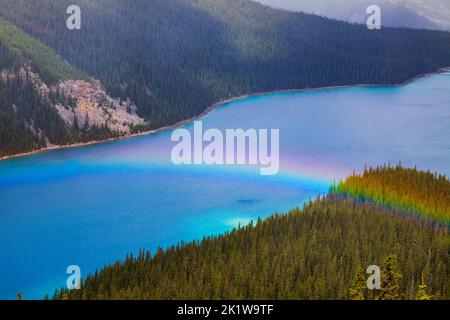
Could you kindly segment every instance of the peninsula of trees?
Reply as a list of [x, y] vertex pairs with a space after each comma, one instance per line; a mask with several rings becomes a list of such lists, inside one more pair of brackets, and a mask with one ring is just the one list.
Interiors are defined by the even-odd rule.
[[[302, 209], [295, 209], [286, 214], [278, 214], [216, 237], [208, 237], [200, 241], [180, 244], [151, 254], [142, 250], [136, 256], [130, 255], [123, 261], [109, 265], [84, 279], [81, 289], [69, 291], [62, 289], [55, 292], [53, 299], [359, 299], [421, 299], [450, 299], [450, 235], [448, 226], [418, 217], [416, 213], [429, 204], [436, 202], [448, 207], [450, 192], [447, 187], [450, 182], [446, 178], [411, 169], [383, 167], [368, 170], [361, 176], [352, 176], [349, 180], [354, 188], [367, 185], [368, 180], [372, 189], [419, 195], [415, 209], [408, 213], [411, 207], [395, 206], [390, 200], [363, 198], [358, 195], [354, 197], [332, 190], [329, 194], [309, 203]], [[367, 290], [367, 266], [376, 265], [381, 268], [381, 290]], [[430, 201], [423, 191], [425, 185], [417, 184], [417, 179], [426, 182], [426, 189], [440, 191], [444, 195]]]

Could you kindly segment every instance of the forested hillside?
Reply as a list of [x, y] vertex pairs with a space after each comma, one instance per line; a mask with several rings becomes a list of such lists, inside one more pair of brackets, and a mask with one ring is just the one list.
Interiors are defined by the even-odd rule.
[[[53, 83], [59, 80], [66, 79], [80, 79], [88, 75], [76, 69], [56, 55], [54, 51], [37, 40], [1, 18], [0, 19], [0, 44], [5, 50], [6, 48], [10, 51], [9, 58], [4, 60], [2, 55], [1, 69], [13, 67], [17, 67], [26, 63], [29, 63], [33, 69], [37, 72], [44, 81], [48, 83]], [[12, 55], [15, 61], [11, 60]]]
[[380, 31], [371, 31], [364, 26], [348, 24], [315, 16], [272, 9], [248, 0], [133, 0], [129, 1], [109, 0], [78, 0], [82, 13], [82, 27], [80, 31], [70, 31], [65, 27], [66, 9], [73, 2], [68, 0], [3, 0], [0, 4], [0, 15], [51, 47], [74, 66], [101, 80], [110, 94], [125, 99], [130, 96], [137, 106], [139, 114], [150, 122], [151, 129], [199, 114], [215, 101], [246, 93], [282, 89], [365, 83], [393, 84], [450, 65], [450, 33], [385, 28]]
[[[108, 266], [85, 279], [80, 290], [68, 291], [64, 289], [55, 293], [54, 299], [450, 299], [450, 236], [448, 227], [416, 218], [383, 202], [374, 203], [355, 198], [345, 198], [335, 192], [306, 205], [302, 210], [296, 209], [285, 215], [276, 215], [218, 237], [209, 237], [199, 242], [183, 243], [165, 250], [160, 249], [155, 255], [142, 251], [137, 257], [129, 256], [123, 261]], [[381, 290], [368, 291], [365, 282], [365, 269], [371, 265], [378, 265], [382, 269]], [[416, 180], [416, 175], [405, 169], [397, 168], [391, 172], [390, 177], [404, 182]], [[422, 186], [415, 183], [400, 183], [402, 191], [412, 194], [421, 193]], [[426, 178], [428, 187], [432, 190], [439, 189], [442, 184], [441, 177], [430, 178], [426, 173], [422, 173]], [[392, 185], [384, 179], [376, 188], [381, 189]], [[374, 175], [375, 170], [369, 170], [363, 176]]]
[[[56, 144], [64, 144], [68, 142], [68, 132], [63, 121], [59, 116], [56, 110], [52, 108], [39, 97], [31, 82], [27, 77], [23, 78], [19, 77], [18, 73], [6, 75], [4, 80], [0, 80], [0, 156], [46, 147], [50, 142]], [[3, 57], [4, 48], [0, 44], [0, 57]]]
[[427, 172], [422, 172], [415, 169], [404, 169], [400, 166], [392, 167], [385, 166], [372, 169], [368, 169], [361, 175], [353, 175], [331, 188], [332, 192], [342, 195], [356, 198], [362, 201], [369, 201], [384, 204], [405, 212], [415, 213], [427, 219], [438, 221], [450, 226], [450, 181], [444, 176]]
[[[107, 108], [99, 102], [108, 101], [99, 95], [99, 89], [93, 85], [89, 86], [87, 74], [73, 67], [61, 58], [50, 48], [0, 17], [0, 157], [39, 149], [53, 145], [60, 145], [104, 139], [116, 136], [121, 133], [117, 130], [111, 129], [107, 123], [95, 123], [87, 119], [89, 110], [85, 110], [83, 121], [78, 124], [75, 115], [75, 111], [79, 102], [86, 105], [86, 100], [90, 100], [91, 105], [111, 112], [111, 107]], [[76, 92], [77, 86], [81, 87], [79, 83], [73, 81], [77, 80], [91, 91], [91, 96], [80, 90], [74, 95], [71, 91]], [[62, 114], [71, 115], [73, 120], [63, 119]], [[126, 120], [136, 120], [136, 116], [125, 116]], [[80, 98], [80, 91], [86, 98]], [[118, 109], [114, 104], [113, 108]]]
[[[64, 144], [77, 141], [74, 136], [74, 131], [67, 127], [50, 102], [43, 99], [33, 82], [33, 75], [29, 69], [36, 70], [49, 84], [65, 78], [82, 78], [84, 74], [63, 61], [50, 49], [37, 40], [26, 34], [9, 23], [0, 18], [0, 148], [0, 156], [38, 149], [53, 144]], [[59, 101], [64, 105], [68, 105], [69, 101]]]
[[[99, 127], [82, 125], [73, 127], [66, 124], [54, 107], [52, 101], [42, 96], [36, 88], [33, 78], [34, 74], [23, 68], [17, 69], [13, 68], [2, 72], [0, 76], [0, 157], [39, 149], [55, 145], [64, 145], [79, 142], [85, 142], [113, 137], [119, 135], [105, 126]], [[60, 97], [58, 103], [64, 108], [71, 109], [72, 99], [67, 100]], [[0, 44], [0, 59], [6, 56], [10, 57], [7, 50]]]

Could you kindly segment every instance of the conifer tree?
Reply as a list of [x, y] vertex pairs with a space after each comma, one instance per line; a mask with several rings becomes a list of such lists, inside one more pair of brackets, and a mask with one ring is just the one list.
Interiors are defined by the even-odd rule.
[[400, 299], [399, 291], [400, 287], [399, 282], [402, 276], [397, 270], [397, 257], [395, 254], [391, 254], [386, 257], [384, 268], [381, 275], [382, 277], [381, 281], [382, 283], [381, 289], [377, 299], [381, 300], [396, 300]]
[[360, 267], [358, 267], [355, 274], [353, 281], [352, 287], [348, 290], [350, 290], [350, 298], [353, 300], [366, 300], [365, 291], [367, 288], [366, 277], [365, 279], [364, 270]]
[[431, 300], [432, 298], [433, 297], [429, 295], [426, 290], [427, 286], [424, 281], [424, 274], [422, 271], [422, 277], [421, 284], [417, 287], [419, 288], [416, 296], [416, 300]]
[[83, 130], [88, 131], [89, 129], [89, 116], [87, 112], [85, 114], [85, 120], [83, 128]]

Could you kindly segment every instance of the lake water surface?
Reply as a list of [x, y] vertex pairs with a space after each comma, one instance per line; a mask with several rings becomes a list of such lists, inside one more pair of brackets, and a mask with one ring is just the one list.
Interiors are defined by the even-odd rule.
[[[14, 299], [19, 291], [27, 298], [41, 298], [66, 282], [66, 266], [79, 265], [83, 275], [143, 248], [150, 250], [223, 232], [241, 224], [298, 206], [321, 193], [326, 193], [332, 181], [363, 169], [364, 165], [401, 164], [439, 172], [450, 176], [450, 72], [419, 79], [404, 87], [358, 87], [294, 93], [279, 93], [247, 98], [222, 105], [203, 118], [203, 128], [255, 128], [280, 128], [280, 173], [274, 176], [260, 176], [258, 167], [176, 166], [171, 163], [170, 155], [173, 144], [170, 140], [171, 131], [86, 147], [52, 151], [0, 162], [0, 299]], [[193, 130], [191, 123], [185, 127]]]

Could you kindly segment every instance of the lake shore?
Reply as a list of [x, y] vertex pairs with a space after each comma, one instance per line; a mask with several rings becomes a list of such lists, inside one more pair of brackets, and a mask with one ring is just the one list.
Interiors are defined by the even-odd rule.
[[155, 134], [167, 130], [178, 128], [197, 120], [207, 115], [216, 108], [222, 105], [232, 102], [248, 98], [280, 93], [292, 93], [309, 92], [327, 90], [348, 88], [361, 87], [400, 87], [405, 86], [419, 79], [437, 74], [448, 72], [450, 71], [450, 67], [444, 67], [432, 72], [419, 75], [402, 83], [394, 84], [358, 84], [335, 86], [329, 86], [313, 88], [294, 89], [290, 89], [270, 91], [260, 92], [249, 94], [245, 94], [231, 98], [218, 101], [210, 106], [199, 115], [180, 121], [172, 125], [166, 126], [159, 128], [142, 132], [131, 134], [127, 134], [116, 137], [100, 140], [91, 141], [82, 143], [76, 143], [68, 145], [54, 145], [44, 148], [22, 153], [0, 157], [0, 161], [29, 156], [34, 154], [63, 149], [76, 148], [106, 143], [146, 135]]

